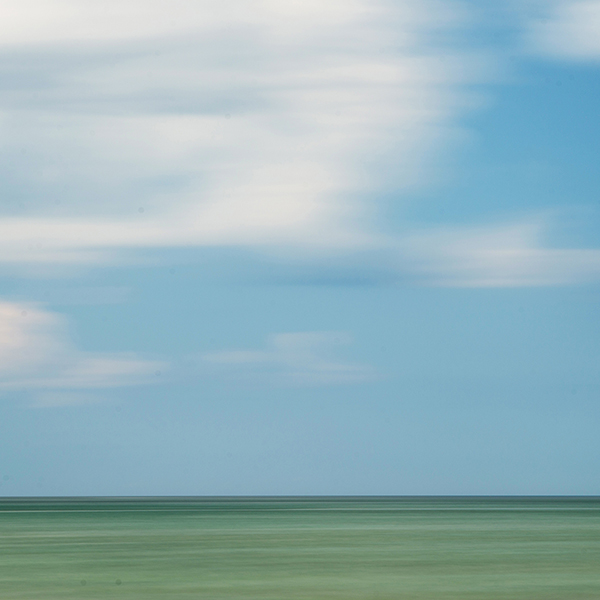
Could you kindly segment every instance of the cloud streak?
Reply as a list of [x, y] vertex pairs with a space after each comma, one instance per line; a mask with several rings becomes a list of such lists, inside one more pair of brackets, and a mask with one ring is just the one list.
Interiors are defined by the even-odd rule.
[[81, 351], [72, 344], [67, 333], [64, 320], [57, 315], [34, 305], [10, 302], [0, 302], [0, 391], [24, 391], [38, 393], [55, 392], [54, 401], [56, 405], [56, 392], [68, 390], [95, 390], [148, 383], [154, 379], [156, 371], [167, 366], [162, 362], [145, 360], [132, 353], [98, 353]]
[[343, 361], [335, 356], [337, 347], [351, 343], [351, 339], [346, 332], [302, 332], [274, 334], [268, 338], [266, 350], [233, 350], [205, 354], [199, 359], [203, 369], [218, 374], [259, 381], [266, 381], [279, 385], [305, 386], [350, 384], [373, 380], [376, 375], [374, 369], [366, 365]]
[[543, 19], [534, 20], [529, 27], [530, 32], [529, 39], [535, 50], [550, 57], [569, 60], [586, 61], [596, 61], [600, 59], [600, 2], [596, 0], [559, 0], [548, 3], [549, 10]]
[[530, 221], [503, 226], [440, 228], [428, 231], [410, 233], [399, 245], [400, 271], [427, 285], [455, 287], [521, 287], [570, 285], [596, 281], [600, 280], [600, 249], [557, 249], [546, 247], [543, 241], [547, 228], [542, 222]]
[[370, 221], [368, 203], [360, 199], [391, 185], [400, 191], [423, 182], [427, 151], [453, 135], [451, 120], [474, 101], [461, 85], [480, 79], [488, 63], [430, 42], [433, 35], [459, 25], [462, 14], [449, 3], [404, 1], [395, 3], [365, 1], [314, 3], [214, 2], [102, 2], [103, 10], [67, 0], [41, 3], [32, 0], [25, 6], [8, 2], [2, 24], [4, 47], [0, 47], [2, 155], [8, 208], [0, 225], [0, 261], [83, 262], [109, 260], [112, 251], [125, 248], [208, 245], [279, 246], [353, 248], [376, 243], [379, 235]]
[[[85, 4], [71, 0], [4, 2], [0, 30], [0, 180], [4, 194], [0, 219], [0, 263], [17, 269], [53, 265], [122, 263], [132, 250], [186, 247], [242, 247], [298, 262], [349, 262], [357, 256], [379, 257], [375, 269], [391, 281], [414, 279], [434, 285], [489, 286], [557, 285], [598, 279], [598, 251], [553, 249], [543, 244], [543, 226], [517, 223], [504, 227], [410, 229], [385, 235], [378, 225], [379, 196], [393, 192], [400, 203], [405, 192], [427, 185], [432, 176], [435, 151], [460, 135], [456, 118], [480, 104], [468, 86], [494, 78], [495, 64], [490, 56], [462, 49], [449, 40], [473, 18], [461, 4], [431, 0], [302, 2], [182, 0], [127, 0]], [[599, 2], [563, 1], [549, 4], [551, 19], [530, 22], [529, 30], [535, 47], [553, 56], [597, 57]]]

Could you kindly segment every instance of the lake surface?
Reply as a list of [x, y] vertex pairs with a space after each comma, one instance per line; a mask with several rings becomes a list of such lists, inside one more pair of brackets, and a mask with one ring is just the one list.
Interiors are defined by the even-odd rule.
[[361, 599], [454, 600], [575, 600], [600, 598], [600, 498], [379, 498], [171, 498], [97, 499], [0, 499], [0, 597], [4, 599], [132, 599], [357, 600]]

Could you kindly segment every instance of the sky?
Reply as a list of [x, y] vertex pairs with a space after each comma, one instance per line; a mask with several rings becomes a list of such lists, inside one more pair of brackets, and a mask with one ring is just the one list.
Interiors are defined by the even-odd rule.
[[0, 8], [0, 496], [273, 495], [600, 495], [600, 404], [600, 0], [343, 0], [97, 0], [4, 0]]

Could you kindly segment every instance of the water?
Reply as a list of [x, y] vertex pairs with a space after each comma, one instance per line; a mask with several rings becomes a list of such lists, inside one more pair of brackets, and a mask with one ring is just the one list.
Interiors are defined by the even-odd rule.
[[357, 600], [361, 599], [452, 600], [575, 600], [600, 598], [600, 498], [138, 498], [128, 499], [0, 499], [0, 597], [4, 599], [132, 599]]

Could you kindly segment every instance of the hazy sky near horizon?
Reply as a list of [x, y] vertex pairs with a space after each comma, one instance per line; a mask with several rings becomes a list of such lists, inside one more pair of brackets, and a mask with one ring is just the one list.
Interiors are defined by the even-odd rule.
[[600, 0], [532, 0], [489, 2], [439, 0], [97, 0], [3, 0], [0, 13], [0, 495], [457, 494], [598, 494], [600, 359]]

